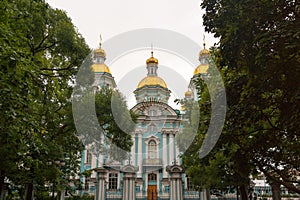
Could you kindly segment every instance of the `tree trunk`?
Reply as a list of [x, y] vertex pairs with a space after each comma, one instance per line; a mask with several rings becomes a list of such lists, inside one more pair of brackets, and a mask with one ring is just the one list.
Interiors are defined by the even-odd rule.
[[248, 188], [246, 184], [241, 184], [240, 187], [240, 191], [239, 189], [240, 193], [240, 196], [241, 200], [248, 200]]
[[32, 200], [33, 198], [33, 183], [29, 183], [28, 185], [27, 183], [25, 195], [25, 200]]
[[270, 183], [272, 190], [272, 199], [275, 200], [281, 200], [281, 194], [280, 183], [274, 182], [270, 182]]

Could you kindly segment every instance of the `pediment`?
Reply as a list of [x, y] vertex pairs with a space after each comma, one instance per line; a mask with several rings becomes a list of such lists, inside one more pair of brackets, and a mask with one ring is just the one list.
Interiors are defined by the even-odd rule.
[[145, 138], [144, 142], [147, 144], [150, 142], [148, 141], [154, 140], [156, 142], [157, 146], [160, 142], [159, 138], [154, 135], [150, 135], [149, 137]]
[[138, 171], [138, 166], [128, 165], [124, 165], [126, 166], [122, 167], [121, 171], [126, 172], [130, 172], [134, 173]]
[[[153, 117], [158, 116], [177, 116], [177, 114], [174, 109], [167, 104], [160, 102], [153, 101], [150, 101], [146, 102], [142, 102], [134, 106], [131, 110], [136, 113], [140, 115], [144, 115], [148, 116], [150, 115], [152, 110], [154, 111], [153, 113]], [[155, 113], [156, 111], [156, 115]]]

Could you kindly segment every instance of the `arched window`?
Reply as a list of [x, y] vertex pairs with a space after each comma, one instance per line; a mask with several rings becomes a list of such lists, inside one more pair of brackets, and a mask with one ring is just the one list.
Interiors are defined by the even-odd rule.
[[148, 158], [152, 159], [155, 158], [156, 158], [157, 154], [157, 145], [155, 141], [154, 140], [150, 140], [148, 144]]

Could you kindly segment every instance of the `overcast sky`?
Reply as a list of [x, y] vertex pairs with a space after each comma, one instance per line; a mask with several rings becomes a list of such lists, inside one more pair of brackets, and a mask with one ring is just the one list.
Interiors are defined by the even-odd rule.
[[[141, 28], [160, 28], [173, 30], [181, 33], [189, 37], [202, 45], [202, 40], [204, 29], [202, 26], [202, 18], [203, 12], [200, 7], [201, 1], [199, 0], [190, 0], [186, 1], [180, 0], [106, 0], [46, 0], [51, 6], [65, 10], [71, 18], [73, 22], [84, 37], [89, 46], [93, 48], [97, 48], [99, 41], [99, 33], [103, 34], [103, 41], [120, 33], [131, 30]], [[213, 40], [212, 37], [207, 35], [207, 45], [209, 46], [213, 45], [216, 40]]]
[[[99, 35], [102, 34], [103, 42], [113, 37], [125, 32], [143, 28], [158, 28], [171, 30], [184, 35], [197, 43], [202, 48], [204, 29], [202, 25], [203, 21], [202, 16], [204, 12], [200, 9], [201, 0], [188, 0], [186, 1], [180, 0], [98, 0], [46, 0], [53, 7], [65, 10], [70, 18], [91, 48], [97, 48], [99, 44]], [[116, 80], [117, 84], [135, 67], [139, 67], [145, 64], [145, 60], [150, 56], [149, 52], [140, 51], [142, 52], [136, 52], [132, 55], [124, 56], [115, 62], [110, 66], [112, 73]], [[175, 57], [164, 52], [155, 51], [155, 57], [159, 58], [159, 63], [173, 69], [180, 74], [188, 81], [192, 77], [195, 66], [190, 66], [185, 62]], [[134, 90], [141, 79], [146, 75], [146, 70], [140, 74], [136, 76], [136, 84], [122, 90]], [[218, 41], [211, 35], [205, 33], [206, 37], [206, 44], [208, 48]], [[178, 91], [182, 94], [173, 94], [174, 98], [182, 98], [184, 92]], [[129, 98], [134, 99], [133, 93], [125, 95]], [[195, 54], [195, 59], [197, 59], [200, 48]], [[168, 78], [163, 74], [159, 74], [163, 79]], [[124, 93], [129, 93], [128, 91], [120, 90]], [[170, 84], [166, 81], [168, 86], [172, 88]], [[156, 45], [159, 46], [159, 44], [154, 44], [154, 50]], [[152, 41], [149, 41], [149, 46], [151, 45]], [[122, 65], [122, 69], [120, 69], [119, 65]], [[107, 51], [108, 57], [110, 52]]]

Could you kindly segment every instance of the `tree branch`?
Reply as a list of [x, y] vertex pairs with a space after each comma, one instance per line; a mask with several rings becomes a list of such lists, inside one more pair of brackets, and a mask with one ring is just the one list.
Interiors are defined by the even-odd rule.
[[39, 44], [38, 45], [38, 46], [33, 49], [34, 52], [38, 52], [39, 48], [41, 48], [42, 45], [49, 36], [50, 35], [46, 35], [46, 36], [45, 38], [43, 33], [43, 38]]
[[[300, 189], [299, 189], [292, 184], [290, 180], [286, 181], [287, 180], [286, 177], [279, 174], [275, 171], [280, 177], [275, 177], [274, 174], [273, 174], [267, 170], [263, 168], [263, 166], [260, 161], [255, 161], [255, 162], [257, 165], [260, 171], [262, 171], [266, 177], [272, 181], [279, 183], [283, 185], [288, 189], [297, 193], [300, 194]], [[281, 177], [284, 180], [280, 180]]]

